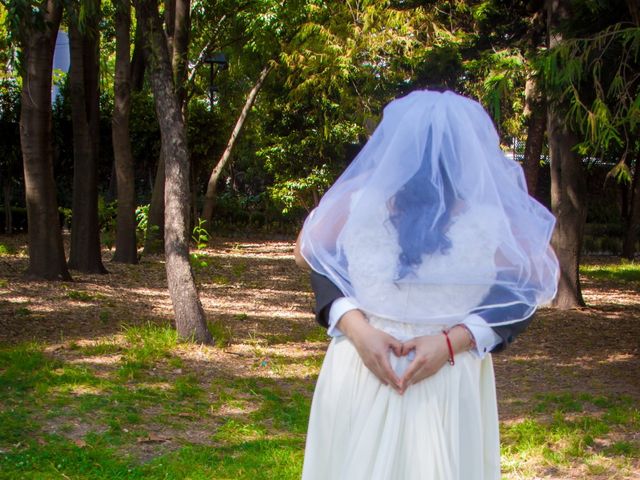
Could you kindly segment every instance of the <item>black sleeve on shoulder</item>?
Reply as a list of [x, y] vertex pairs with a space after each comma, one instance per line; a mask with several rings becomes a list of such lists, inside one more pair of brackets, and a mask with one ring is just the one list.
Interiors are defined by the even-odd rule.
[[314, 310], [317, 322], [324, 327], [328, 329], [329, 312], [332, 302], [337, 299], [344, 296], [342, 292], [326, 277], [312, 270], [311, 275], [311, 284], [315, 297], [316, 302]]
[[[475, 313], [483, 318], [500, 337], [503, 341], [493, 348], [492, 353], [496, 353], [503, 350], [514, 341], [516, 337], [526, 329], [533, 319], [533, 315], [521, 321], [506, 325], [495, 326], [491, 326], [491, 324], [515, 318], [522, 318], [530, 307], [523, 303], [516, 303], [503, 307], [492, 308], [485, 310], [481, 310]], [[500, 286], [493, 286], [484, 301], [491, 301], [492, 297], [499, 297], [504, 301], [509, 295], [508, 291]]]

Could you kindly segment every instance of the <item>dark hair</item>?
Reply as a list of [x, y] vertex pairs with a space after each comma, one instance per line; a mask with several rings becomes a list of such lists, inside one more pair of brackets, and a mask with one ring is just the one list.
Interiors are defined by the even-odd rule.
[[[451, 246], [451, 242], [445, 233], [445, 229], [449, 223], [451, 215], [451, 208], [455, 200], [454, 192], [449, 179], [446, 174], [439, 176], [443, 183], [441, 191], [438, 186], [433, 184], [431, 173], [431, 160], [425, 157], [419, 170], [398, 192], [393, 198], [390, 219], [398, 234], [398, 240], [401, 250], [399, 257], [400, 265], [398, 275], [398, 280], [404, 278], [422, 263], [422, 255], [440, 252], [445, 253]], [[444, 212], [433, 227], [430, 222], [435, 218], [444, 201]]]

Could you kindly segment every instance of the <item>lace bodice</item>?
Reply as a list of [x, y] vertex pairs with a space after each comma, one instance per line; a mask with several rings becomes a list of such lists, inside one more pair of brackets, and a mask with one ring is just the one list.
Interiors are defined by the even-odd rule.
[[[366, 220], [366, 225], [352, 225], [343, 232], [343, 249], [348, 261], [349, 277], [359, 304], [371, 316], [381, 312], [368, 311], [367, 305], [389, 304], [394, 306], [393, 310], [398, 313], [392, 320], [409, 323], [450, 325], [462, 321], [469, 311], [478, 306], [488, 292], [496, 275], [495, 256], [498, 245], [496, 218], [491, 207], [471, 207], [453, 219], [446, 234], [452, 244], [446, 253], [423, 255], [422, 263], [417, 268], [417, 277], [434, 279], [426, 283], [396, 281], [400, 249], [395, 228], [388, 219], [387, 209], [383, 206]], [[468, 278], [471, 270], [476, 278], [483, 278], [482, 282], [470, 280], [464, 284], [444, 284], [437, 279], [456, 278]]]

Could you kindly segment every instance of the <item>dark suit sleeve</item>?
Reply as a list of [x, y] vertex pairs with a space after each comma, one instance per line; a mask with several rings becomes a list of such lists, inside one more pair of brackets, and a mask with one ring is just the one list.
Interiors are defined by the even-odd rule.
[[332, 302], [337, 299], [344, 296], [342, 292], [326, 277], [312, 270], [311, 277], [311, 285], [315, 296], [316, 302], [314, 310], [317, 322], [324, 327], [328, 329], [329, 312]]
[[[329, 312], [333, 301], [345, 295], [326, 277], [312, 270], [311, 277], [311, 283], [316, 302], [314, 311], [317, 323], [328, 329]], [[517, 303], [506, 307], [481, 310], [474, 312], [482, 317], [489, 324], [504, 321], [510, 318], [520, 318], [529, 307], [524, 304]], [[503, 341], [491, 351], [495, 353], [501, 351], [514, 341], [517, 336], [524, 331], [532, 320], [533, 316], [513, 324], [491, 327], [500, 337]], [[487, 295], [484, 301], [489, 301], [493, 297], [499, 297], [504, 300], [506, 292], [502, 287], [494, 286]]]
[[[490, 324], [516, 318], [522, 318], [529, 309], [528, 305], [521, 303], [517, 303], [508, 306], [476, 311], [475, 313], [482, 317], [501, 338], [502, 342], [495, 347], [491, 352], [495, 353], [503, 350], [514, 341], [517, 336], [525, 330], [533, 319], [533, 315], [521, 321], [509, 325], [493, 326]], [[490, 302], [492, 297], [497, 297], [504, 301], [509, 295], [507, 290], [499, 286], [494, 286], [487, 295], [484, 302]]]

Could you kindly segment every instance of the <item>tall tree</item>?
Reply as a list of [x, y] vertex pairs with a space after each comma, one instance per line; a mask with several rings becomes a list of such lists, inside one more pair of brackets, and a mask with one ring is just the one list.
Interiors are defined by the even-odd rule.
[[586, 6], [577, 0], [570, 5], [575, 8], [571, 16], [558, 25], [558, 31], [570, 33], [551, 49], [543, 65], [548, 89], [563, 106], [565, 114], [564, 122], [580, 135], [574, 150], [593, 159], [615, 161], [608, 175], [622, 183], [630, 201], [623, 205], [623, 216], [625, 220], [626, 234], [624, 255], [633, 257], [635, 244], [633, 237], [639, 227], [640, 216], [637, 212], [634, 190], [636, 190], [637, 161], [640, 151], [638, 114], [640, 103], [640, 78], [637, 73], [640, 69], [640, 29], [637, 25], [629, 26], [629, 12], [633, 19], [638, 6], [635, 0], [614, 0]]
[[183, 109], [183, 118], [188, 118], [185, 111], [187, 95], [186, 88], [188, 73], [188, 59], [190, 35], [191, 23], [191, 17], [190, 13], [191, 7], [190, 0], [174, 0], [173, 3], [175, 4], [174, 15], [173, 35], [171, 48], [172, 58], [172, 66], [178, 99], [180, 104]]
[[210, 343], [212, 338], [206, 324], [204, 312], [200, 302], [189, 260], [189, 240], [187, 234], [189, 207], [189, 155], [182, 113], [174, 85], [170, 57], [158, 9], [157, 0], [135, 0], [136, 12], [151, 53], [149, 60], [149, 71], [154, 95], [156, 110], [161, 130], [166, 172], [165, 195], [165, 243], [166, 269], [169, 290], [173, 305], [177, 331], [180, 336], [201, 343]]
[[73, 130], [74, 171], [71, 240], [69, 267], [88, 273], [106, 273], [102, 263], [98, 213], [97, 171], [99, 135], [99, 36], [100, 0], [83, 0], [70, 9], [70, 26], [69, 37], [71, 60], [69, 76]]
[[216, 187], [221, 175], [231, 156], [231, 154], [249, 113], [255, 102], [258, 94], [268, 75], [275, 66], [270, 63], [264, 67], [260, 73], [256, 82], [248, 94], [244, 105], [238, 118], [222, 155], [214, 167], [209, 178], [205, 195], [201, 217], [209, 229], [213, 213], [216, 195]]
[[[167, 48], [172, 67], [172, 74], [184, 122], [187, 118], [186, 107], [186, 92], [185, 87], [187, 76], [190, 21], [190, 0], [165, 0], [164, 18]], [[164, 220], [165, 216], [165, 200], [166, 162], [164, 148], [161, 147], [150, 204], [145, 238], [144, 253], [155, 253], [162, 251], [165, 228]]]
[[113, 261], [134, 264], [138, 261], [137, 249], [135, 209], [136, 209], [134, 168], [129, 127], [129, 120], [131, 108], [131, 76], [130, 43], [131, 9], [129, 0], [115, 0], [116, 59], [114, 87], [114, 106], [112, 120], [112, 136], [115, 167], [117, 179], [117, 216], [115, 250]]
[[[581, 159], [573, 149], [579, 141], [578, 137], [566, 121], [566, 110], [557, 99], [551, 99], [548, 114], [548, 136], [551, 165], [551, 189], [552, 209], [558, 221], [552, 238], [552, 245], [558, 257], [561, 271], [557, 295], [553, 302], [556, 307], [566, 309], [584, 306], [579, 275], [579, 268], [585, 222], [587, 213], [586, 202], [586, 184]], [[556, 48], [564, 40], [558, 27], [570, 17], [569, 0], [547, 0], [547, 16], [550, 48]]]
[[28, 240], [29, 262], [27, 274], [38, 278], [71, 280], [66, 264], [59, 218], [53, 169], [53, 151], [51, 93], [53, 56], [58, 29], [62, 15], [62, 4], [57, 0], [45, 0], [39, 3], [10, 1], [6, 4], [18, 37], [22, 82], [20, 128], [20, 136], [23, 159], [28, 225]]

